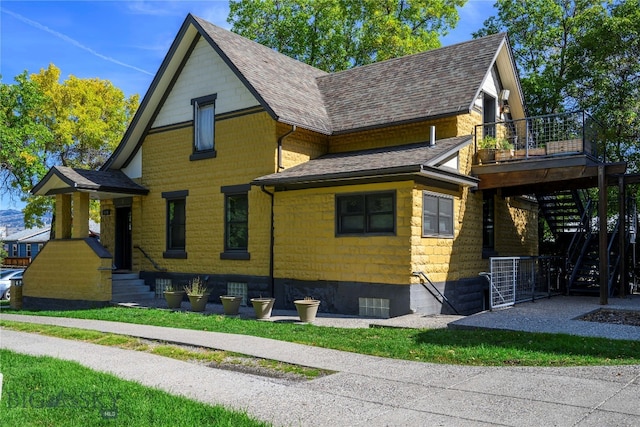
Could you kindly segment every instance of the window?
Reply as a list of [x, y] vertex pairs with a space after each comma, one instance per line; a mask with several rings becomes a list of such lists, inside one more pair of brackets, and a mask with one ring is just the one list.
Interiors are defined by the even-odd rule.
[[391, 233], [395, 233], [395, 193], [391, 192], [384, 193], [373, 193], [344, 195], [336, 196], [337, 235], [360, 234], [368, 234]]
[[174, 192], [168, 192], [162, 193], [162, 197], [166, 199], [166, 250], [163, 254], [163, 258], [186, 258], [186, 198], [188, 195], [188, 191], [178, 191]]
[[494, 220], [495, 214], [494, 209], [494, 193], [490, 192], [490, 193], [485, 192], [483, 195], [483, 250], [493, 251], [495, 247], [495, 235]]
[[31, 257], [31, 244], [28, 243], [26, 246], [26, 255], [27, 257]]
[[232, 250], [241, 250], [246, 251], [248, 246], [248, 194], [236, 194], [234, 195], [226, 195], [225, 200], [225, 251]]
[[453, 237], [453, 198], [448, 196], [426, 192], [423, 192], [423, 236], [434, 236]]
[[194, 130], [193, 153], [189, 159], [196, 160], [214, 157], [216, 156], [214, 140], [215, 132], [215, 101], [217, 96], [214, 94], [208, 96], [192, 99], [191, 104], [193, 105], [194, 125]]
[[18, 246], [17, 244], [13, 244], [12, 247], [12, 255], [13, 257], [17, 257], [18, 255]]
[[221, 259], [227, 259], [246, 260], [250, 259], [248, 251], [248, 233], [249, 229], [248, 220], [248, 193], [250, 189], [250, 185], [243, 185], [225, 186], [221, 188], [221, 192], [225, 195], [224, 216], [225, 231], [224, 240], [224, 251], [221, 255]]

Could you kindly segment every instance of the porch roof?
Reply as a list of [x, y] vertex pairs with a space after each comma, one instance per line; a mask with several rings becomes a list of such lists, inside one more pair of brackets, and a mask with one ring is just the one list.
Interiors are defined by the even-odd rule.
[[350, 184], [361, 182], [379, 182], [412, 179], [437, 181], [448, 184], [476, 187], [479, 179], [461, 174], [454, 169], [438, 165], [454, 155], [462, 148], [472, 142], [472, 136], [463, 136], [439, 140], [432, 146], [427, 143], [420, 143], [350, 152], [328, 154], [282, 171], [254, 179], [251, 184], [273, 186], [279, 189], [304, 188]]
[[104, 199], [117, 197], [121, 197], [127, 195], [144, 195], [148, 194], [149, 190], [135, 182], [119, 170], [109, 170], [103, 171], [87, 170], [61, 166], [54, 166], [49, 171], [45, 177], [31, 190], [32, 194], [46, 196], [77, 192], [86, 192], [91, 193], [91, 197], [97, 199]]

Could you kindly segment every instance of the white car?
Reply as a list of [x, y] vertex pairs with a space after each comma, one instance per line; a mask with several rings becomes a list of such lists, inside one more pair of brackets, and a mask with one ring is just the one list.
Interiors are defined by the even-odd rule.
[[21, 279], [24, 270], [20, 269], [12, 269], [8, 270], [0, 270], [0, 298], [7, 300], [10, 298], [10, 293], [11, 279]]

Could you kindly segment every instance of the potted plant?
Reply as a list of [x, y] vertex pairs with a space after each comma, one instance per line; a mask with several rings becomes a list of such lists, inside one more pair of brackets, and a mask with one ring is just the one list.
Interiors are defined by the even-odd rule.
[[186, 292], [190, 302], [191, 306], [191, 310], [195, 312], [200, 312], [204, 311], [210, 294], [207, 287], [200, 277], [194, 277], [184, 288], [185, 292]]
[[223, 311], [225, 315], [237, 315], [239, 312], [239, 308], [242, 301], [242, 296], [226, 295], [219, 296], [223, 306]]
[[514, 148], [513, 144], [506, 139], [499, 139], [497, 142], [497, 150], [495, 154], [495, 161], [502, 161], [511, 159], [514, 155]]
[[495, 137], [491, 136], [486, 136], [480, 140], [478, 144], [478, 148], [477, 155], [480, 163], [485, 164], [491, 162], [495, 160], [495, 155], [497, 142]]
[[169, 282], [164, 289], [163, 294], [167, 303], [168, 308], [173, 309], [178, 309], [181, 307], [181, 303], [185, 294], [185, 290], [180, 287]]
[[311, 323], [315, 320], [320, 303], [320, 300], [313, 299], [312, 297], [306, 297], [303, 299], [294, 301], [300, 320], [305, 323]]
[[271, 315], [272, 309], [274, 304], [275, 298], [263, 297], [253, 298], [250, 300], [253, 306], [257, 319], [268, 319]]

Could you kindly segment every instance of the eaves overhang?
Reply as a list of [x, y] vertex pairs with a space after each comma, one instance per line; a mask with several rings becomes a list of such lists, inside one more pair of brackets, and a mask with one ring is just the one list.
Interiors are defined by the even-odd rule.
[[149, 190], [133, 181], [120, 171], [99, 171], [75, 169], [66, 167], [55, 166], [49, 170], [47, 174], [31, 191], [32, 195], [46, 196], [50, 196], [58, 194], [68, 194], [76, 192], [83, 192], [90, 193], [90, 196], [95, 199], [104, 199], [128, 196], [143, 195], [148, 194]]
[[275, 174], [256, 179], [250, 183], [255, 186], [266, 187], [272, 187], [277, 191], [282, 191], [326, 187], [373, 183], [405, 181], [409, 180], [436, 185], [441, 184], [448, 186], [459, 186], [477, 188], [479, 180], [474, 177], [462, 175], [455, 172], [423, 165], [410, 165], [400, 167], [340, 173], [317, 175], [310, 175], [302, 177], [279, 177]]

